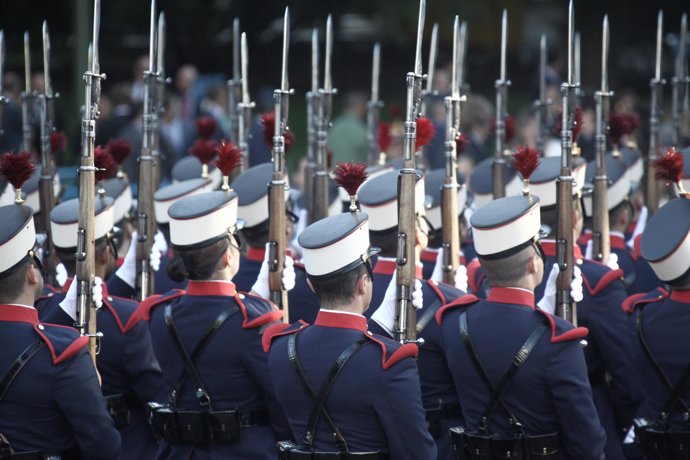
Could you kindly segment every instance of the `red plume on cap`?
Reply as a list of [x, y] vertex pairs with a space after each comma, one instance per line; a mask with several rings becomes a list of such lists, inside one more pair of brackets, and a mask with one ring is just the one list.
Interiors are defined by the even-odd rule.
[[239, 166], [242, 161], [242, 157], [240, 149], [232, 142], [226, 139], [222, 139], [215, 148], [218, 155], [215, 165], [221, 172], [223, 176], [229, 176], [235, 168]]
[[216, 150], [216, 144], [214, 141], [206, 139], [197, 139], [194, 143], [189, 149], [189, 153], [198, 158], [202, 164], [209, 164], [213, 158], [215, 154]]
[[[275, 112], [267, 112], [261, 115], [261, 121], [263, 128], [264, 141], [272, 150], [273, 146], [273, 137], [275, 133]], [[285, 151], [287, 154], [294, 142], [294, 132], [288, 130], [283, 133], [284, 139]]]
[[470, 142], [469, 138], [465, 135], [463, 134], [458, 135], [455, 140], [456, 142], [456, 155], [459, 156], [470, 143]]
[[532, 147], [520, 146], [516, 148], [516, 153], [513, 154], [514, 166], [523, 178], [523, 180], [528, 180], [537, 168], [540, 163], [538, 150]]
[[350, 211], [355, 212], [357, 208], [355, 201], [356, 194], [363, 182], [367, 179], [368, 175], [365, 163], [351, 162], [338, 162], [338, 163], [334, 171], [335, 175], [335, 180], [338, 185], [345, 189], [350, 197], [351, 201]]
[[672, 147], [662, 156], [654, 162], [655, 174], [655, 178], [658, 180], [662, 180], [666, 182], [672, 182], [677, 184], [681, 183], [683, 174], [683, 155], [674, 148]]
[[126, 140], [122, 139], [113, 139], [108, 142], [107, 147], [106, 147], [112, 158], [118, 166], [123, 164], [126, 158], [130, 155], [132, 150], [132, 146], [130, 142]]
[[12, 185], [16, 189], [20, 189], [24, 182], [25, 182], [32, 176], [35, 171], [35, 167], [31, 162], [31, 153], [26, 151], [15, 154], [10, 152], [4, 153], [0, 158], [0, 175], [6, 178]]
[[217, 122], [213, 117], [209, 116], [204, 116], [198, 118], [196, 122], [197, 132], [200, 138], [207, 140], [211, 138], [215, 132], [217, 128]]
[[631, 134], [636, 129], [639, 124], [639, 118], [636, 114], [628, 113], [622, 113], [612, 112], [609, 116], [609, 135], [612, 144], [618, 144], [623, 135]]
[[54, 153], [62, 152], [66, 149], [68, 140], [64, 132], [54, 132], [50, 134], [51, 153], [56, 154]]
[[421, 117], [416, 120], [416, 139], [415, 150], [418, 150], [428, 144], [434, 136], [436, 129], [432, 122], [427, 118], [425, 117]]
[[94, 165], [97, 169], [95, 173], [96, 181], [102, 181], [112, 177], [116, 174], [117, 165], [107, 148], [100, 146], [96, 146], [94, 153]]
[[378, 126], [377, 131], [376, 140], [378, 145], [381, 152], [386, 152], [392, 143], [391, 124], [384, 122], [380, 122]]

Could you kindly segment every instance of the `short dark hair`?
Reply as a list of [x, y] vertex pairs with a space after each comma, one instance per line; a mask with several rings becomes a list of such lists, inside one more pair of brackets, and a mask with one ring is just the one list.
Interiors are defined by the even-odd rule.
[[482, 267], [491, 286], [504, 286], [509, 287], [514, 285], [526, 275], [526, 264], [535, 254], [536, 249], [533, 244], [528, 246], [514, 254], [503, 258], [493, 259], [488, 259], [478, 255], [479, 260]]
[[319, 279], [309, 276], [309, 280], [321, 306], [324, 307], [347, 304], [353, 300], [358, 281], [364, 275], [368, 273], [364, 263], [341, 275], [326, 279]]
[[398, 227], [396, 224], [393, 228], [381, 231], [370, 231], [369, 234], [370, 245], [373, 247], [377, 247], [381, 249], [379, 255], [385, 257], [396, 257], [397, 253], [397, 239]]
[[185, 279], [194, 280], [208, 280], [216, 270], [219, 263], [221, 254], [229, 248], [231, 242], [227, 237], [201, 248], [191, 249], [173, 249], [174, 257], [166, 269], [169, 277], [174, 281], [181, 282]]
[[670, 288], [678, 290], [685, 290], [690, 288], [690, 268], [683, 274], [677, 278], [667, 283]]
[[26, 277], [26, 267], [28, 263], [33, 263], [32, 259], [27, 256], [20, 263], [20, 265], [15, 268], [13, 272], [0, 280], [0, 304], [9, 304], [14, 302], [22, 293]]
[[259, 224], [251, 227], [246, 227], [240, 230], [239, 234], [243, 241], [248, 246], [258, 248], [263, 248], [268, 241], [270, 228], [269, 223], [269, 218]]

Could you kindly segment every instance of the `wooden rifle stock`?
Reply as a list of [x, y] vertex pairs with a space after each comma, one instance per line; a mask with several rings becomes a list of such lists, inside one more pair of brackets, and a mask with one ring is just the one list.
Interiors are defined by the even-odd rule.
[[[396, 282], [397, 288], [396, 300], [398, 304], [398, 318], [396, 330], [396, 339], [400, 341], [412, 341], [416, 339], [416, 310], [412, 302], [412, 293], [414, 289], [416, 265], [416, 253], [415, 249], [416, 237], [415, 198], [415, 186], [418, 179], [413, 161], [411, 167], [404, 167], [400, 172], [398, 183], [398, 250]], [[408, 122], [406, 122], [406, 133], [408, 130]]]
[[52, 157], [52, 152], [50, 138], [52, 131], [52, 120], [50, 117], [48, 96], [39, 95], [41, 124], [40, 128], [41, 138], [41, 175], [39, 179], [39, 198], [41, 213], [41, 218], [37, 223], [39, 232], [46, 234], [46, 239], [42, 263], [44, 267], [44, 279], [47, 284], [55, 287], [55, 263], [50, 224], [50, 213], [55, 205], [54, 186], [55, 167]]
[[270, 225], [269, 228], [269, 287], [271, 294], [271, 301], [283, 310], [283, 322], [289, 322], [289, 316], [287, 291], [283, 288], [282, 281], [285, 258], [286, 242], [285, 190], [286, 186], [285, 178], [283, 173], [274, 171], [268, 190], [269, 198]]

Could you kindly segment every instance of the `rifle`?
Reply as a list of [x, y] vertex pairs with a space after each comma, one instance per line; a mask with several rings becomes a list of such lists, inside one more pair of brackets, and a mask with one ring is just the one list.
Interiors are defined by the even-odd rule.
[[309, 221], [313, 223], [314, 202], [313, 185], [313, 180], [316, 170], [317, 132], [317, 119], [320, 103], [320, 97], [318, 89], [318, 78], [319, 74], [318, 67], [318, 28], [312, 29], [311, 46], [311, 89], [306, 93], [307, 107], [307, 165], [304, 172], [304, 189], [306, 200], [305, 199]]
[[95, 270], [94, 223], [95, 215], [95, 181], [94, 148], [96, 120], [99, 114], [99, 103], [101, 88], [101, 81], [106, 76], [100, 72], [98, 49], [98, 43], [100, 20], [100, 0], [94, 0], [93, 39], [89, 54], [89, 69], [84, 73], [85, 87], [84, 117], [82, 121], [82, 144], [81, 159], [79, 171], [79, 205], [78, 234], [76, 260], [76, 272], [79, 283], [77, 287], [77, 297], [78, 327], [81, 333], [89, 337], [89, 352], [95, 364], [98, 337], [96, 319], [96, 312], [91, 293], [94, 284]]
[[547, 54], [547, 48], [546, 35], [542, 34], [540, 41], [539, 76], [539, 97], [533, 104], [536, 115], [536, 147], [540, 155], [544, 155], [545, 141], [547, 134], [546, 130], [548, 114], [547, 108], [553, 102], [546, 96], [546, 76]]
[[460, 96], [459, 65], [461, 61], [459, 54], [461, 47], [458, 42], [459, 30], [459, 18], [456, 14], [454, 21], [451, 90], [451, 95], [445, 97], [446, 115], [445, 150], [446, 155], [444, 184], [441, 188], [442, 226], [443, 268], [443, 282], [453, 285], [459, 261], [460, 240], [459, 236], [458, 207], [458, 193], [456, 151], [456, 140], [459, 135], [461, 97]]
[[655, 67], [655, 76], [650, 80], [651, 96], [650, 119], [650, 133], [648, 154], [645, 160], [645, 202], [650, 215], [654, 213], [657, 209], [659, 204], [659, 187], [658, 183], [655, 179], [655, 172], [654, 163], [659, 157], [659, 148], [660, 144], [659, 133], [659, 124], [661, 116], [661, 109], [663, 98], [663, 86], [666, 82], [661, 75], [662, 44], [663, 26], [663, 11], [659, 10], [657, 21], [657, 27]]
[[5, 51], [4, 30], [0, 30], [0, 145], [2, 145], [2, 138], [4, 133], [3, 126], [3, 119], [4, 105], [8, 103], [7, 99], [3, 93], [3, 81], [4, 75], [3, 71], [4, 69]]
[[157, 190], [160, 184], [160, 169], [161, 163], [160, 140], [159, 117], [164, 109], [164, 96], [166, 80], [164, 66], [165, 40], [165, 33], [166, 29], [165, 14], [161, 12], [158, 17], [158, 25], [155, 36], [156, 44], [156, 73], [151, 82], [152, 86], [151, 90], [153, 115], [151, 119], [151, 149], [154, 160], [152, 164], [152, 190]]
[[556, 258], [560, 269], [557, 280], [556, 307], [556, 315], [575, 324], [577, 319], [576, 306], [571, 297], [571, 287], [574, 265], [574, 256], [573, 251], [574, 239], [572, 218], [573, 203], [572, 150], [572, 125], [574, 118], [574, 112], [571, 108], [575, 90], [578, 85], [574, 80], [573, 65], [574, 21], [573, 0], [569, 1], [568, 46], [568, 81], [561, 85], [562, 101], [561, 161], [560, 174], [557, 180], [557, 189], [558, 223], [556, 237]]
[[33, 144], [32, 139], [32, 125], [31, 121], [32, 115], [32, 107], [34, 95], [31, 90], [30, 73], [30, 54], [29, 35], [28, 31], [25, 30], [24, 37], [25, 91], [21, 94], [22, 108], [22, 121], [23, 143], [22, 147], [24, 151], [31, 152]]
[[287, 248], [285, 231], [286, 227], [285, 194], [287, 187], [285, 168], [285, 142], [284, 133], [288, 130], [289, 96], [295, 92], [289, 89], [288, 76], [289, 20], [289, 11], [286, 6], [284, 17], [282, 60], [281, 85], [279, 89], [274, 90], [274, 110], [275, 116], [272, 157], [273, 167], [272, 179], [268, 186], [269, 209], [269, 287], [273, 303], [283, 310], [283, 322], [289, 322], [288, 300], [287, 293], [282, 284], [282, 277], [286, 250]]
[[398, 237], [397, 250], [396, 299], [397, 303], [395, 327], [395, 338], [400, 341], [416, 341], [416, 310], [412, 302], [412, 293], [414, 289], [416, 257], [415, 245], [416, 237], [415, 190], [418, 177], [415, 167], [416, 120], [420, 113], [420, 108], [422, 97], [422, 85], [426, 77], [423, 73], [421, 57], [421, 52], [426, 0], [420, 0], [414, 71], [406, 74], [407, 96], [407, 103], [403, 149], [403, 167], [400, 171], [398, 182]]
[[465, 65], [467, 53], [467, 32], [468, 26], [466, 21], [462, 21], [460, 31], [460, 47], [459, 70], [459, 74], [458, 78], [461, 92], [467, 94], [470, 90], [469, 86], [465, 80]]
[[55, 204], [54, 187], [55, 165], [52, 157], [51, 136], [54, 130], [54, 97], [50, 75], [50, 41], [47, 23], [45, 20], [42, 27], [43, 40], [43, 53], [45, 94], [38, 96], [40, 111], [40, 119], [41, 175], [39, 179], [39, 195], [41, 214], [41, 218], [37, 224], [39, 231], [47, 236], [44, 250], [43, 263], [45, 269], [44, 274], [45, 282], [51, 285], [55, 285], [55, 265], [53, 255], [53, 247], [50, 226], [50, 213]]
[[672, 111], [673, 133], [672, 144], [677, 147], [681, 141], [681, 116], [683, 109], [683, 103], [685, 88], [688, 82], [687, 70], [685, 58], [685, 50], [687, 31], [687, 14], [683, 13], [681, 20], [680, 38], [678, 54], [675, 65], [675, 75], [672, 80]]
[[426, 87], [422, 92], [421, 111], [420, 109], [421, 116], [428, 117], [428, 108], [434, 96], [438, 94], [433, 88], [434, 79], [438, 48], [438, 33], [439, 27], [438, 23], [434, 23], [432, 30], [430, 44], [427, 79], [426, 80]]
[[142, 147], [139, 159], [138, 197], [137, 206], [138, 230], [136, 257], [137, 271], [135, 285], [136, 299], [141, 302], [154, 292], [154, 277], [149, 261], [156, 228], [155, 214], [153, 202], [154, 187], [153, 178], [158, 158], [154, 154], [154, 121], [156, 117], [155, 96], [155, 87], [158, 76], [156, 69], [156, 27], [155, 22], [156, 0], [151, 0], [149, 55], [149, 69], [144, 72], [144, 106]]
[[332, 44], [333, 46], [332, 18], [330, 14], [327, 19], [326, 34], [326, 40], [324, 56], [325, 65], [324, 70], [324, 86], [319, 91], [319, 105], [317, 125], [317, 143], [315, 167], [313, 178], [313, 201], [311, 222], [315, 222], [328, 216], [329, 198], [329, 177], [327, 169], [327, 143], [332, 111], [332, 96], [338, 92], [332, 87], [331, 70]]
[[252, 115], [252, 110], [255, 106], [254, 102], [250, 101], [248, 86], [248, 59], [247, 40], [246, 33], [241, 33], [241, 72], [242, 94], [242, 100], [238, 105], [238, 110], [239, 114], [238, 121], [238, 144], [241, 154], [241, 160], [239, 168], [235, 168], [231, 174], [236, 177], [248, 167], [248, 149], [249, 131], [251, 127]]
[[607, 195], [608, 183], [606, 167], [607, 135], [610, 98], [613, 96], [613, 92], [609, 91], [607, 70], [609, 46], [609, 28], [608, 17], [606, 14], [603, 21], [601, 90], [595, 92], [596, 114], [596, 146], [595, 169], [593, 181], [593, 220], [592, 249], [593, 259], [605, 264], [610, 254], [610, 245], [608, 203]]
[[380, 52], [380, 43], [376, 42], [373, 49], [372, 68], [372, 75], [371, 98], [367, 105], [367, 139], [369, 147], [369, 157], [368, 162], [371, 166], [379, 162], [380, 149], [377, 140], [377, 133], [379, 124], [380, 116], [379, 112], [383, 104], [379, 99]]
[[230, 140], [237, 145], [239, 145], [239, 120], [240, 116], [238, 108], [238, 103], [242, 100], [241, 97], [242, 84], [240, 70], [240, 22], [238, 17], [233, 20], [233, 39], [232, 43], [233, 47], [233, 72], [232, 79], [227, 80], [228, 98], [228, 114], [230, 125]]
[[504, 8], [502, 17], [501, 54], [500, 75], [499, 79], [495, 81], [496, 95], [496, 111], [495, 156], [492, 166], [493, 182], [493, 198], [497, 199], [505, 196], [505, 167], [506, 163], [504, 149], [505, 151], [505, 119], [507, 115], [507, 109], [508, 87], [512, 84], [506, 77], [507, 28], [507, 12]]

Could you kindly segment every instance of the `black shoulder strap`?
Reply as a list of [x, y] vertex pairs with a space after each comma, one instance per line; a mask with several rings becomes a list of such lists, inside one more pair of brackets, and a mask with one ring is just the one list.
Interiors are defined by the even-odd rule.
[[690, 377], [690, 362], [685, 368], [679, 380], [675, 386], [671, 382], [661, 366], [655, 358], [648, 343], [644, 334], [642, 325], [643, 319], [643, 314], [646, 304], [642, 304], [639, 308], [636, 324], [636, 330], [638, 338], [647, 357], [651, 363], [653, 368], [670, 393], [670, 395], [662, 410], [660, 417], [661, 422], [665, 422], [668, 417], [676, 402], [680, 403], [686, 413], [690, 412], [690, 408], [680, 396], [680, 392], [686, 385]]
[[481, 362], [472, 342], [467, 323], [466, 310], [460, 314], [459, 323], [461, 333], [475, 365], [478, 369], [481, 376], [487, 386], [491, 392], [491, 396], [483, 415], [479, 426], [482, 431], [489, 432], [489, 423], [498, 405], [501, 404], [508, 414], [514, 427], [522, 431], [522, 427], [518, 420], [509, 410], [502, 399], [505, 392], [512, 381], [517, 371], [527, 359], [540, 339], [547, 330], [547, 326], [543, 323], [536, 327], [516, 354], [511, 363], [510, 367], [504, 374], [495, 388]]
[[13, 364], [5, 374], [0, 381], [0, 402], [3, 399], [7, 391], [14, 380], [24, 366], [45, 344], [43, 340], [39, 340], [31, 344], [22, 351]]
[[194, 362], [198, 357], [214, 335], [225, 321], [239, 311], [238, 306], [231, 309], [223, 310], [211, 324], [209, 328], [202, 337], [190, 356], [187, 352], [178, 333], [172, 317], [171, 303], [165, 307], [164, 317], [166, 325], [179, 353], [183, 360], [185, 369], [170, 394], [171, 405], [175, 408], [182, 387], [187, 377], [191, 377], [194, 381], [197, 387], [196, 396], [202, 408], [210, 410], [210, 406], [211, 400], [195, 367]]
[[437, 297], [435, 301], [425, 310], [421, 317], [418, 318], [416, 325], [416, 330], [418, 334], [422, 332], [429, 323], [435, 318], [435, 314], [442, 305], [442, 300]]
[[305, 433], [304, 444], [307, 449], [313, 449], [314, 443], [314, 439], [320, 416], [323, 412], [323, 414], [334, 433], [336, 446], [341, 452], [348, 452], [347, 444], [342, 434], [324, 407], [325, 402], [336, 379], [342, 369], [350, 358], [360, 349], [370, 341], [365, 337], [350, 345], [337, 359], [334, 365], [329, 372], [317, 395], [307, 378], [299, 361], [296, 350], [296, 338], [297, 334], [292, 334], [289, 339], [288, 344], [288, 353], [290, 362], [301, 383], [314, 402]]

